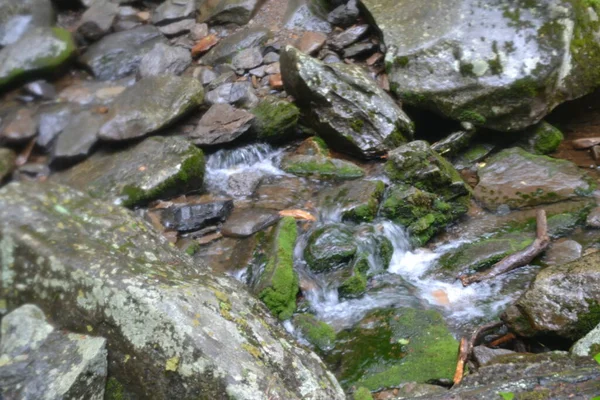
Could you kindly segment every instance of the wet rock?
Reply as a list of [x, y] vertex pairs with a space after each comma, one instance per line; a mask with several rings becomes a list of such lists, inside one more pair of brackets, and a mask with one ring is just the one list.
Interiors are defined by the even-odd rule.
[[[474, 168], [476, 163], [483, 161], [489, 156], [498, 148], [498, 144], [489, 142], [487, 143], [475, 143], [467, 148], [466, 150], [459, 152], [457, 156], [453, 158], [452, 163], [455, 168], [459, 170], [470, 168]], [[478, 183], [475, 179], [473, 183]]]
[[167, 25], [158, 27], [162, 34], [168, 37], [172, 37], [179, 36], [191, 32], [191, 30], [195, 28], [196, 24], [195, 19], [185, 19], [180, 21], [174, 22]]
[[534, 154], [543, 155], [553, 153], [558, 147], [564, 139], [564, 135], [559, 129], [544, 121], [543, 121], [524, 131], [524, 138], [520, 140], [519, 145], [525, 150]]
[[300, 51], [307, 54], [312, 55], [316, 54], [324, 45], [327, 37], [324, 33], [307, 31], [303, 33], [301, 37], [297, 40], [294, 46]]
[[97, 153], [83, 162], [57, 176], [58, 180], [87, 193], [96, 198], [108, 200], [130, 207], [148, 202], [160, 198], [164, 198], [202, 188], [204, 172], [204, 157], [202, 151], [183, 139], [172, 137], [151, 137], [132, 147], [114, 153], [108, 152]]
[[15, 166], [15, 163], [17, 156], [15, 152], [9, 149], [5, 148], [0, 148], [0, 184], [7, 177], [11, 174]]
[[321, 351], [326, 351], [331, 349], [334, 345], [336, 334], [333, 328], [326, 323], [318, 320], [314, 315], [304, 313], [294, 316], [293, 321], [294, 326], [300, 333], [304, 339]]
[[233, 104], [245, 108], [251, 108], [257, 105], [259, 100], [254, 92], [251, 82], [237, 82], [233, 83], [226, 83], [219, 86], [216, 89], [212, 90], [206, 94], [206, 103], [213, 105], [216, 104]]
[[185, 232], [196, 231], [205, 227], [213, 225], [226, 220], [233, 210], [233, 200], [219, 201], [206, 203], [178, 205], [163, 210], [161, 214], [161, 222], [166, 228], [176, 230], [180, 232]]
[[357, 252], [357, 246], [351, 230], [341, 225], [329, 225], [318, 229], [311, 234], [304, 252], [305, 259], [310, 269], [316, 272], [323, 272], [342, 267], [348, 264]]
[[[107, 121], [99, 131], [99, 137], [104, 140], [118, 141], [138, 138], [167, 126], [202, 104], [204, 93], [203, 87], [197, 80], [190, 77], [181, 77], [162, 75], [143, 78], [133, 86], [128, 88], [119, 95], [111, 106], [107, 115]], [[170, 107], [164, 107], [166, 103]]]
[[[231, 70], [226, 70], [228, 71], [221, 72], [215, 69], [214, 72], [220, 74], [208, 84], [206, 89], [209, 91], [213, 91], [220, 86], [226, 83], [235, 83], [237, 79], [237, 76], [235, 72]], [[241, 82], [237, 82], [243, 84], [247, 86], [247, 83]]]
[[358, 10], [357, 0], [350, 0], [344, 4], [337, 7], [328, 14], [327, 20], [334, 25], [336, 25], [344, 27], [349, 26], [355, 23], [360, 13], [359, 8]]
[[199, 20], [212, 25], [216, 25], [232, 23], [239, 25], [246, 25], [259, 7], [261, 3], [259, 0], [222, 0], [214, 2], [205, 2], [201, 5], [199, 10], [200, 12]]
[[505, 204], [514, 209], [542, 204], [552, 203], [589, 194], [593, 190], [588, 178], [577, 166], [569, 161], [534, 155], [519, 148], [513, 148], [504, 150], [488, 160], [485, 166], [478, 171], [479, 183], [475, 188], [474, 193], [475, 198], [490, 210], [495, 210], [501, 205]]
[[254, 108], [249, 111], [255, 116], [252, 124], [253, 130], [259, 140], [276, 144], [288, 141], [296, 135], [297, 124], [300, 116], [300, 110], [291, 102], [272, 96], [267, 96]]
[[549, 399], [578, 398], [584, 400], [598, 392], [600, 388], [598, 381], [600, 374], [597, 364], [590, 358], [569, 357], [565, 352], [550, 352], [541, 354], [518, 354], [501, 356], [495, 363], [481, 368], [475, 373], [465, 376], [461, 384], [445, 394], [423, 396], [418, 399], [439, 400], [445, 400], [449, 398], [459, 398], [463, 400], [472, 400], [500, 398], [499, 393], [506, 393], [517, 399], [545, 398]]
[[42, 310], [33, 304], [25, 304], [2, 318], [2, 338], [0, 342], [0, 387], [5, 398], [36, 399], [82, 398], [98, 400], [103, 399], [107, 373], [107, 360], [106, 339], [61, 331], [54, 328], [47, 322]]
[[91, 152], [93, 147], [98, 141], [98, 132], [106, 120], [106, 115], [95, 113], [88, 110], [84, 110], [70, 116], [69, 121], [62, 130], [57, 139], [52, 152], [52, 163], [55, 165], [63, 165], [73, 163], [81, 160], [87, 157]]
[[232, 65], [234, 69], [239, 70], [249, 70], [254, 68], [262, 64], [263, 60], [262, 54], [259, 47], [252, 47], [241, 51], [233, 57], [232, 61]]
[[550, 248], [546, 251], [542, 257], [541, 262], [546, 265], [562, 265], [579, 259], [582, 255], [583, 246], [575, 240], [562, 240], [564, 241], [555, 242], [551, 244]]
[[250, 113], [244, 110], [234, 108], [227, 104], [215, 104], [204, 114], [195, 130], [189, 136], [192, 141], [197, 145], [202, 146], [212, 146], [220, 144], [229, 143], [239, 138], [247, 132], [251, 127], [254, 116]]
[[230, 175], [227, 181], [227, 193], [233, 196], [240, 197], [245, 197], [252, 196], [260, 184], [264, 176], [264, 174], [260, 171], [244, 171]]
[[37, 27], [50, 27], [54, 25], [56, 18], [51, 1], [47, 0], [2, 0], [0, 3], [0, 48], [7, 46], [16, 42], [29, 31]]
[[347, 58], [366, 57], [373, 53], [379, 49], [379, 45], [375, 44], [371, 42], [363, 42], [361, 43], [357, 43], [348, 47], [343, 50], [343, 57]]
[[70, 33], [62, 28], [36, 28], [29, 30], [16, 41], [0, 50], [0, 88], [24, 79], [54, 72], [68, 62], [75, 52], [76, 48]]
[[45, 181], [49, 176], [51, 171], [49, 167], [44, 163], [27, 163], [27, 164], [17, 167], [13, 174], [13, 180], [18, 181]]
[[299, 176], [309, 177], [317, 179], [349, 180], [361, 178], [365, 175], [365, 171], [360, 167], [353, 163], [344, 160], [317, 155], [315, 156], [295, 155], [283, 159], [281, 167], [284, 171]]
[[288, 3], [288, 7], [285, 13], [283, 22], [285, 27], [289, 29], [298, 29], [310, 31], [329, 33], [332, 29], [331, 25], [326, 19], [326, 10], [323, 9], [322, 4], [314, 0], [290, 0]]
[[363, 38], [367, 34], [369, 30], [369, 25], [364, 24], [362, 25], [357, 25], [346, 30], [334, 36], [328, 41], [328, 45], [334, 49], [340, 51], [346, 47], [351, 45]]
[[259, 302], [235, 279], [211, 272], [200, 259], [195, 262], [165, 241], [148, 223], [136, 218], [127, 210], [97, 201], [67, 187], [45, 183], [33, 185], [12, 184], [0, 190], [0, 247], [3, 289], [9, 309], [33, 300], [61, 327], [76, 332], [86, 332], [89, 325], [95, 334], [106, 338], [111, 347], [111, 375], [115, 384], [141, 398], [169, 398], [174, 392], [186, 398], [201, 393], [209, 398], [220, 398], [225, 392], [234, 398], [262, 397], [267, 392], [276, 397], [290, 399], [345, 399], [344, 394], [334, 378], [314, 354], [294, 344]]
[[60, 92], [58, 97], [61, 102], [66, 102], [75, 103], [83, 106], [96, 105], [106, 105], [114, 101], [114, 99], [122, 93], [126, 88], [135, 84], [135, 77], [131, 77], [122, 79], [115, 81], [85, 81], [77, 82], [67, 87]]
[[166, 43], [166, 39], [156, 27], [150, 25], [140, 26], [140, 27], [125, 31], [113, 33], [104, 37], [99, 41], [90, 46], [84, 54], [79, 59], [80, 62], [89, 68], [97, 79], [102, 80], [113, 80], [122, 78], [128, 75], [135, 74], [144, 55], [154, 48], [155, 44], [160, 43]]
[[205, 65], [210, 65], [212, 66], [231, 62], [234, 56], [240, 51], [250, 48], [260, 46], [266, 42], [271, 35], [271, 33], [267, 28], [259, 27], [255, 27], [251, 28], [247, 28], [233, 34], [221, 41], [204, 56], [202, 57], [201, 62]]
[[265, 70], [266, 74], [270, 75], [279, 74], [281, 73], [280, 63], [279, 62], [275, 62], [275, 63], [269, 65], [265, 67]]
[[583, 337], [600, 323], [600, 253], [593, 253], [571, 263], [549, 267], [540, 271], [531, 286], [514, 305], [508, 308], [502, 317], [512, 330], [521, 336], [532, 337], [539, 335], [550, 335], [573, 341]]
[[437, 311], [402, 308], [393, 310], [378, 310], [370, 313], [352, 329], [338, 333], [335, 349], [325, 358], [327, 363], [332, 366], [342, 385], [347, 388], [363, 386], [371, 390], [395, 387], [404, 382], [415, 382], [422, 383], [436, 379], [452, 379], [456, 365], [456, 354], [458, 343], [447, 328], [441, 315]]
[[365, 222], [370, 222], [376, 217], [385, 189], [385, 184], [381, 181], [363, 181], [355, 181], [332, 187], [322, 190], [319, 194], [319, 202], [320, 206], [326, 209], [342, 209], [342, 221]]
[[324, 138], [331, 148], [365, 158], [372, 158], [380, 156], [410, 139], [413, 134], [413, 124], [392, 98], [373, 82], [360, 67], [351, 65], [327, 65], [299, 51], [288, 45], [280, 57], [285, 91], [295, 97], [299, 106], [311, 114], [312, 127]]
[[457, 155], [460, 151], [469, 146], [470, 143], [477, 131], [473, 130], [465, 130], [453, 133], [449, 135], [445, 138], [431, 145], [431, 149], [442, 156], [448, 158]]
[[257, 208], [252, 208], [248, 209], [244, 209], [236, 210], [226, 222], [223, 226], [221, 230], [224, 236], [233, 237], [248, 237], [277, 223], [281, 218], [278, 212], [272, 210]]
[[600, 228], [600, 207], [597, 207], [592, 210], [588, 216], [586, 221], [586, 225], [591, 228]]
[[311, 192], [307, 189], [303, 178], [280, 176], [271, 176], [262, 180], [255, 194], [256, 199], [255, 206], [271, 209], [282, 210], [299, 206], [311, 196]]
[[40, 99], [47, 100], [53, 100], [56, 96], [56, 91], [53, 85], [43, 80], [38, 80], [25, 85], [23, 89], [28, 93]]
[[157, 25], [164, 25], [170, 22], [176, 21], [193, 16], [196, 11], [196, 4], [195, 0], [166, 0], [156, 8], [152, 16], [152, 22]]
[[267, 253], [267, 262], [257, 281], [253, 286], [253, 290], [271, 311], [276, 316], [281, 320], [287, 320], [292, 316], [296, 309], [296, 298], [298, 291], [298, 278], [294, 268], [294, 250], [297, 237], [297, 230], [296, 221], [291, 217], [285, 217], [278, 224], [272, 236], [270, 243], [270, 247]]
[[208, 85], [216, 79], [217, 79], [217, 74], [211, 69], [207, 67], [199, 67], [194, 70], [193, 74], [194, 78], [198, 79], [202, 84], [204, 86]]
[[271, 64], [277, 62], [279, 62], [280, 58], [279, 54], [274, 52], [270, 52], [266, 54], [263, 59], [264, 64]]
[[95, 0], [89, 8], [84, 13], [77, 28], [77, 32], [90, 41], [96, 41], [109, 33], [119, 11], [119, 6], [107, 0]]
[[18, 108], [10, 111], [0, 122], [0, 139], [8, 142], [19, 143], [27, 141], [35, 137], [37, 133], [37, 123], [34, 116], [35, 110], [30, 108]]
[[582, 357], [593, 357], [600, 353], [600, 324], [599, 324], [585, 336], [576, 342], [574, 346], [570, 349], [571, 354]]
[[[416, 106], [431, 109], [452, 118], [501, 131], [516, 131], [537, 123], [556, 106], [564, 101], [579, 97], [593, 90], [600, 81], [600, 72], [592, 66], [600, 45], [593, 38], [598, 32], [597, 21], [599, 8], [588, 3], [563, 0], [558, 2], [547, 0], [523, 5], [456, 0], [414, 4], [407, 2], [399, 3], [393, 0], [364, 0], [363, 4], [373, 20], [381, 28], [384, 41], [389, 49], [386, 59], [392, 89], [404, 102]], [[475, 43], [474, 38], [485, 38]]]
[[265, 66], [261, 66], [250, 70], [249, 73], [250, 75], [255, 76], [258, 78], [261, 78], [265, 76], [266, 74], [265, 70]]
[[204, 38], [209, 35], [209, 32], [208, 25], [203, 23], [199, 24], [197, 23], [191, 30], [190, 35], [191, 33], [191, 38], [196, 41], [198, 41]]
[[178, 47], [170, 46], [164, 43], [157, 43], [150, 51], [143, 56], [140, 62], [138, 74], [141, 78], [160, 75], [181, 75], [192, 62], [192, 58], [188, 50]]
[[473, 356], [474, 360], [480, 368], [481, 367], [493, 363], [494, 359], [500, 356], [511, 354], [515, 354], [515, 352], [509, 350], [503, 349], [494, 349], [481, 345], [473, 347]]

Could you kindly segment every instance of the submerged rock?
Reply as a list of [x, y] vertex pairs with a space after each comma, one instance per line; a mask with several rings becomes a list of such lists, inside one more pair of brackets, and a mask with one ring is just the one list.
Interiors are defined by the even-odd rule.
[[54, 73], [68, 62], [76, 51], [76, 46], [70, 33], [66, 29], [45, 27], [31, 29], [24, 34], [16, 41], [0, 50], [0, 88], [26, 79], [35, 78], [41, 75]]
[[281, 70], [286, 92], [294, 96], [299, 106], [311, 114], [309, 121], [313, 127], [331, 148], [365, 158], [375, 158], [382, 155], [412, 138], [414, 129], [413, 124], [408, 117], [389, 95], [385, 92], [358, 66], [339, 64], [325, 64], [288, 45], [281, 55]]
[[233, 210], [233, 200], [225, 200], [206, 203], [178, 205], [162, 210], [161, 215], [161, 222], [166, 228], [184, 232], [197, 231], [207, 226], [211, 226], [226, 220]]
[[121, 151], [96, 153], [91, 158], [56, 176], [58, 180], [83, 191], [96, 198], [107, 200], [130, 207], [161, 198], [196, 190], [202, 187], [205, 165], [203, 152], [182, 138], [168, 137], [151, 137], [132, 147]]
[[16, 42], [29, 31], [37, 27], [50, 27], [54, 25], [56, 19], [51, 0], [0, 0], [0, 48], [7, 46]]
[[48, 323], [42, 310], [33, 304], [25, 304], [2, 318], [0, 349], [0, 383], [3, 397], [9, 399], [39, 399], [82, 398], [94, 400], [103, 400], [107, 373], [107, 358], [106, 339], [56, 330]]
[[253, 128], [258, 140], [276, 144], [284, 142], [294, 137], [300, 115], [300, 110], [291, 102], [272, 96], [268, 96], [261, 100], [259, 104], [249, 111], [255, 116], [253, 123]]
[[364, 180], [345, 183], [340, 186], [335, 186], [322, 190], [319, 194], [319, 203], [322, 208], [331, 209], [342, 209], [342, 221], [365, 222], [370, 222], [376, 217], [385, 189], [385, 184], [381, 181], [370, 181]]
[[326, 351], [333, 348], [335, 340], [336, 334], [333, 328], [325, 322], [320, 321], [314, 316], [310, 314], [299, 314], [293, 317], [293, 323], [295, 327], [300, 333], [304, 339], [321, 351]]
[[600, 50], [600, 46], [595, 38], [599, 33], [598, 17], [600, 6], [586, 1], [548, 0], [521, 3], [485, 2], [466, 0], [455, 0], [414, 3], [410, 1], [380, 0], [363, 0], [363, 4], [370, 16], [379, 27], [388, 50], [386, 62], [392, 90], [406, 103], [434, 110], [451, 118], [502, 131], [516, 131], [537, 123], [557, 105], [590, 92], [600, 83], [600, 72], [595, 67]]
[[505, 204], [512, 208], [519, 208], [556, 202], [588, 195], [592, 192], [595, 186], [587, 176], [574, 164], [568, 161], [555, 159], [545, 156], [537, 156], [518, 148], [510, 148], [502, 151], [488, 160], [485, 166], [478, 171], [479, 183], [474, 190], [474, 197], [488, 209], [495, 210], [500, 206]]
[[329, 225], [318, 229], [311, 234], [308, 240], [304, 253], [304, 257], [310, 269], [316, 272], [324, 272], [345, 266], [352, 260], [358, 249], [357, 245], [353, 236], [353, 232], [348, 228], [342, 225]]
[[120, 387], [140, 398], [171, 398], [174, 392], [184, 399], [201, 395], [213, 399], [221, 398], [225, 394], [234, 399], [263, 398], [265, 392], [277, 398], [294, 399], [345, 399], [344, 394], [335, 379], [314, 354], [294, 344], [261, 304], [235, 279], [211, 272], [199, 259], [195, 262], [168, 243], [147, 223], [134, 217], [128, 210], [98, 201], [66, 187], [49, 183], [31, 185], [12, 184], [0, 190], [0, 267], [2, 271], [2, 289], [9, 309], [34, 300], [61, 328], [76, 332], [86, 332], [91, 328], [95, 334], [105, 337], [110, 344], [111, 358], [111, 387]]
[[188, 77], [181, 77], [165, 75], [144, 78], [121, 93], [110, 107], [106, 122], [99, 131], [99, 137], [104, 140], [118, 141], [138, 138], [167, 126], [202, 104], [204, 97], [204, 89], [198, 80]]
[[360, 178], [365, 175], [365, 171], [360, 167], [350, 162], [339, 159], [327, 157], [319, 155], [295, 155], [285, 158], [282, 163], [281, 167], [284, 171], [295, 175], [311, 177], [319, 179], [329, 179], [348, 180]]
[[581, 338], [597, 326], [600, 322], [600, 253], [593, 253], [573, 262], [558, 266], [552, 266], [540, 271], [531, 286], [514, 305], [509, 308], [502, 317], [512, 330], [521, 336], [530, 337], [558, 337], [573, 341]]

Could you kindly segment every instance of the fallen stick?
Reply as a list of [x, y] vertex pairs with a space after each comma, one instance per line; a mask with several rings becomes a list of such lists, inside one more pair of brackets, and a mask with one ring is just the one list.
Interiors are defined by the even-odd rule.
[[457, 385], [462, 381], [464, 374], [464, 367], [470, 357], [476, 342], [483, 333], [487, 331], [498, 327], [502, 325], [502, 320], [497, 322], [492, 322], [478, 327], [473, 333], [469, 339], [465, 337], [461, 338], [458, 355], [457, 365], [453, 380], [454, 384]]
[[532, 244], [525, 249], [504, 258], [487, 270], [482, 272], [469, 275], [462, 275], [458, 277], [464, 286], [492, 278], [528, 264], [536, 257], [547, 249], [550, 244], [550, 239], [547, 233], [547, 222], [545, 210], [538, 210], [537, 215], [537, 233], [536, 238]]

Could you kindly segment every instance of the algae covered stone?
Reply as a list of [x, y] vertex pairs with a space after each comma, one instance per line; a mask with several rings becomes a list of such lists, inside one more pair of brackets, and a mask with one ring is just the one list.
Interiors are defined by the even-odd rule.
[[12, 150], [7, 148], [0, 148], [0, 185], [6, 177], [10, 175], [13, 170], [15, 166], [15, 162], [17, 157], [16, 153]]
[[111, 201], [129, 207], [147, 203], [156, 199], [196, 190], [202, 187], [205, 168], [205, 160], [203, 152], [184, 139], [173, 137], [151, 137], [132, 147], [116, 152], [98, 152], [83, 162], [56, 176], [58, 180], [87, 193], [93, 197]]
[[501, 131], [519, 131], [538, 122], [560, 103], [583, 96], [600, 85], [600, 72], [596, 67], [600, 53], [600, 44], [597, 39], [600, 29], [600, 6], [597, 1], [579, 0], [548, 0], [515, 2], [460, 0], [438, 0], [415, 2], [411, 0], [363, 0], [364, 8], [380, 30], [387, 48], [386, 65], [392, 90], [405, 103], [433, 110], [454, 119]]
[[335, 158], [326, 157], [321, 155], [309, 156], [311, 155], [293, 155], [283, 159], [281, 167], [284, 171], [295, 175], [315, 178], [320, 179], [347, 180], [357, 179], [364, 176], [365, 172], [362, 168], [351, 162]]
[[51, 74], [68, 62], [76, 51], [76, 46], [70, 32], [61, 28], [39, 27], [30, 30], [13, 43], [0, 50], [0, 88], [23, 80], [34, 79], [40, 75]]
[[556, 127], [544, 121], [542, 121], [524, 132], [524, 137], [520, 142], [520, 146], [532, 153], [540, 155], [544, 155], [552, 153], [555, 151], [564, 139], [563, 133]]
[[146, 222], [135, 217], [131, 211], [99, 201], [70, 188], [50, 182], [33, 184], [14, 183], [0, 189], [0, 260], [2, 293], [9, 309], [33, 301], [62, 329], [105, 337], [110, 345], [111, 358], [109, 379], [116, 393], [131, 393], [136, 398], [170, 399], [175, 392], [181, 398], [221, 399], [226, 394], [228, 398], [241, 400], [263, 398], [265, 392], [282, 399], [345, 399], [344, 394], [336, 380], [315, 354], [296, 344], [279, 326], [260, 301], [250, 294], [244, 286], [231, 277], [214, 273], [200, 260], [194, 261], [170, 244]]
[[324, 322], [319, 320], [314, 316], [310, 314], [301, 314], [294, 316], [293, 321], [295, 328], [299, 330], [303, 338], [320, 350], [322, 351], [326, 351], [332, 348], [334, 344], [336, 335], [335, 331], [331, 326]]
[[304, 252], [305, 259], [309, 267], [316, 272], [322, 272], [338, 268], [348, 264], [357, 252], [357, 245], [353, 236], [353, 232], [348, 228], [342, 225], [328, 225], [318, 229], [311, 234]]
[[325, 189], [319, 193], [319, 206], [329, 209], [342, 208], [342, 221], [365, 222], [370, 222], [375, 218], [385, 191], [385, 186], [384, 182], [376, 180], [363, 180], [359, 181], [349, 182], [340, 186], [336, 186]]
[[297, 236], [297, 226], [294, 218], [290, 217], [285, 217], [278, 224], [273, 235], [267, 262], [254, 289], [258, 296], [266, 305], [271, 311], [275, 315], [281, 320], [285, 320], [290, 318], [296, 309], [296, 296], [298, 292], [298, 278], [294, 268], [294, 252]]
[[264, 99], [254, 108], [250, 111], [255, 117], [253, 124], [253, 129], [258, 139], [259, 140], [271, 143], [279, 143], [287, 141], [294, 136], [300, 114], [299, 110], [293, 103], [270, 96]]

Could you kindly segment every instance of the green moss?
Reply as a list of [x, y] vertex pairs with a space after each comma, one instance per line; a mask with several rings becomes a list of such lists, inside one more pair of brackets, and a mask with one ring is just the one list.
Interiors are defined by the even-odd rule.
[[[359, 297], [365, 293], [367, 285], [367, 280], [363, 273], [355, 269], [354, 273], [351, 277], [347, 279], [339, 286], [338, 291], [340, 298], [355, 298]], [[368, 270], [368, 263], [367, 268]]]
[[588, 304], [588, 311], [578, 314], [578, 319], [577, 324], [574, 331], [573, 339], [575, 340], [580, 339], [600, 324], [600, 305], [597, 300], [593, 299], [585, 299]]
[[370, 390], [364, 387], [360, 387], [354, 392], [353, 397], [354, 400], [373, 400]]
[[352, 163], [340, 160], [323, 157], [306, 157], [296, 158], [291, 161], [283, 163], [282, 168], [289, 173], [300, 176], [309, 176], [322, 179], [356, 179], [366, 175], [363, 169]]
[[372, 196], [367, 203], [344, 211], [342, 217], [343, 221], [350, 221], [358, 223], [365, 222], [372, 222], [376, 217], [381, 200], [385, 191], [385, 185], [382, 181], [378, 181], [376, 188]]
[[319, 136], [316, 136], [312, 137], [312, 139], [317, 145], [320, 149], [321, 150], [321, 154], [327, 156], [329, 155], [329, 149], [327, 145], [324, 140], [320, 137]]
[[300, 114], [299, 110], [293, 103], [272, 97], [268, 97], [261, 101], [251, 112], [255, 117], [253, 124], [253, 128], [259, 140], [263, 140], [272, 143], [281, 143], [290, 139], [294, 136]]
[[350, 123], [350, 125], [351, 129], [358, 133], [361, 133], [364, 126], [364, 121], [360, 119], [353, 119]]
[[311, 234], [308, 240], [307, 245], [304, 251], [304, 257], [310, 269], [316, 272], [322, 272], [337, 268], [348, 264], [356, 254], [357, 248], [355, 241], [352, 235], [352, 231], [342, 225], [328, 225], [318, 229]]
[[546, 389], [540, 389], [542, 390], [537, 390], [532, 392], [520, 393], [515, 397], [515, 399], [520, 400], [546, 400], [550, 399], [551, 394], [550, 390]]
[[325, 322], [319, 321], [311, 314], [301, 314], [295, 316], [293, 323], [307, 341], [322, 351], [326, 351], [332, 348], [335, 342], [336, 334], [333, 328]]
[[258, 296], [276, 316], [283, 320], [289, 319], [292, 315], [296, 308], [296, 296], [298, 292], [298, 279], [293, 267], [293, 254], [297, 236], [297, 228], [295, 219], [291, 217], [286, 217], [281, 220], [273, 237], [272, 252], [269, 257], [267, 264], [260, 278], [259, 287], [263, 288], [260, 292]]
[[122, 384], [112, 377], [107, 380], [104, 399], [107, 400], [125, 400], [124, 388]]
[[193, 242], [189, 244], [185, 250], [185, 253], [189, 255], [189, 256], [193, 256], [199, 251], [201, 246], [200, 245], [198, 242]]
[[395, 65], [400, 66], [398, 67], [405, 68], [409, 63], [409, 58], [406, 56], [399, 56], [401, 57], [396, 57], [394, 61]]
[[484, 125], [487, 121], [485, 117], [477, 112], [473, 110], [464, 110], [459, 114], [458, 119], [463, 122], [470, 122], [479, 125]]

